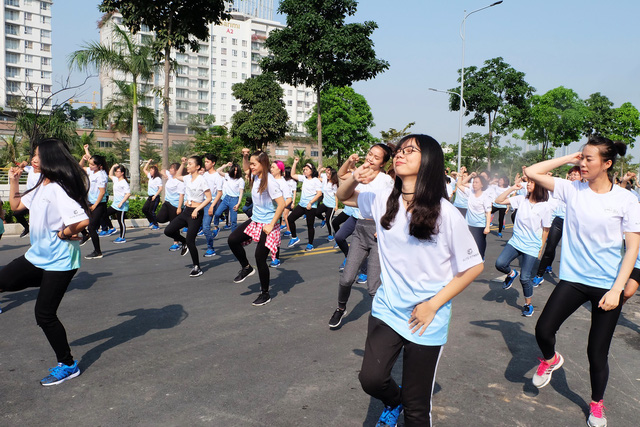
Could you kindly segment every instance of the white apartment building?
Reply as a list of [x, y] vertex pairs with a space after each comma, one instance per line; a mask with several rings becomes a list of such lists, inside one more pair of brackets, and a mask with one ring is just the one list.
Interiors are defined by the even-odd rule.
[[0, 106], [6, 110], [11, 110], [10, 105], [12, 100], [25, 100], [28, 106], [33, 109], [51, 110], [51, 100], [46, 100], [51, 96], [52, 86], [52, 55], [51, 12], [52, 0], [0, 0], [0, 26], [4, 31], [0, 39]]
[[[232, 96], [232, 85], [262, 73], [258, 61], [268, 53], [265, 47], [265, 41], [272, 30], [285, 27], [281, 23], [246, 13], [230, 5], [229, 9], [232, 19], [219, 25], [210, 25], [210, 40], [200, 42], [200, 48], [198, 52], [187, 51], [186, 53], [172, 52], [172, 57], [176, 59], [178, 66], [170, 78], [170, 125], [185, 126], [190, 115], [205, 116], [211, 114], [216, 118], [215, 124], [230, 127], [232, 114], [240, 110], [240, 102]], [[296, 129], [295, 133], [306, 134], [304, 123], [308, 118], [317, 99], [311, 88], [282, 85], [284, 92], [283, 100], [292, 126]], [[161, 120], [163, 108], [161, 101], [150, 89], [152, 85], [161, 89], [165, 83], [163, 73], [160, 69], [149, 84], [141, 103], [146, 106], [154, 108]], [[112, 97], [116, 88], [112, 82], [113, 78], [122, 80], [124, 76], [111, 72], [100, 74], [102, 102], [104, 106]], [[100, 30], [100, 42], [109, 46], [113, 41], [113, 24], [121, 25], [121, 15], [115, 14], [104, 22]], [[154, 35], [147, 31], [142, 31], [134, 36], [138, 43]], [[257, 4], [264, 8], [264, 3], [272, 3], [272, 1], [256, 0]], [[252, 3], [244, 0], [237, 4]], [[245, 5], [242, 10], [252, 10]]]

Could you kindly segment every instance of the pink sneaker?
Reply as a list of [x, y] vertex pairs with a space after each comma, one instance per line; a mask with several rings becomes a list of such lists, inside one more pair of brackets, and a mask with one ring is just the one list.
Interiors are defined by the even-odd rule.
[[601, 399], [598, 403], [590, 402], [590, 413], [589, 417], [587, 421], [587, 425], [591, 427], [607, 427], [607, 421], [604, 412], [605, 408], [602, 400]]
[[549, 363], [544, 359], [539, 359], [540, 363], [537, 369], [536, 374], [535, 373], [532, 380], [534, 387], [541, 388], [547, 385], [551, 381], [552, 372], [560, 368], [564, 364], [564, 359], [557, 351], [553, 362]]

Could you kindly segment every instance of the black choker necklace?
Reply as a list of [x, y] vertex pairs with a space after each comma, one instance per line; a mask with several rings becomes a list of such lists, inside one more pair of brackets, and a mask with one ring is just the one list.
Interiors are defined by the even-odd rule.
[[402, 192], [403, 195], [407, 195], [416, 194], [414, 192], [408, 193]]

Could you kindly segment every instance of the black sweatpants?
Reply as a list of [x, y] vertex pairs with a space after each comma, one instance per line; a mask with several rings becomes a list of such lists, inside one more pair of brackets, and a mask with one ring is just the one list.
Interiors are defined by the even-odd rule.
[[341, 226], [350, 216], [342, 211], [338, 215], [334, 217], [332, 221], [331, 221], [334, 232], [335, 233], [337, 234]]
[[90, 222], [88, 227], [88, 231], [91, 238], [92, 243], [96, 252], [101, 253], [100, 240], [99, 241], [98, 231], [100, 228], [103, 218], [106, 214], [107, 208], [107, 202], [100, 202], [94, 210], [90, 212]]
[[[255, 257], [257, 270], [258, 270], [261, 287], [261, 292], [268, 292], [269, 288], [270, 272], [267, 263], [268, 256], [270, 251], [265, 245], [267, 234], [263, 231], [261, 233], [259, 242], [256, 242]], [[246, 255], [246, 252], [242, 243], [252, 238], [243, 232], [250, 224], [252, 219], [249, 219], [235, 229], [228, 237], [228, 244], [234, 255], [240, 263], [242, 268], [244, 268], [250, 265]]]
[[172, 221], [177, 215], [177, 208], [170, 203], [165, 201], [162, 205], [158, 213], [156, 218], [158, 223], [164, 223]]
[[25, 230], [29, 230], [29, 225], [28, 221], [25, 216], [29, 214], [29, 209], [25, 209], [14, 211], [13, 214], [17, 223], [21, 224]]
[[[431, 401], [436, 372], [441, 353], [442, 346], [427, 346], [414, 343], [405, 339], [383, 321], [370, 315], [368, 322], [368, 330], [362, 366], [359, 376], [360, 383], [364, 391], [371, 396], [380, 400], [386, 405], [395, 407], [401, 403], [404, 408], [404, 414], [405, 426], [423, 427], [431, 425]], [[391, 376], [392, 369], [403, 348], [402, 387], [401, 389]]]
[[497, 211], [499, 213], [498, 232], [501, 233], [504, 228], [504, 223], [506, 211], [506, 208], [501, 208], [494, 206], [492, 206], [491, 214], [493, 214]]
[[158, 206], [160, 201], [160, 197], [155, 197], [155, 201], [152, 196], [148, 196], [148, 197], [143, 206], [142, 211], [147, 219], [151, 224], [158, 225], [158, 221], [156, 215], [156, 210]]
[[578, 283], [561, 280], [551, 294], [536, 325], [535, 331], [536, 339], [543, 356], [547, 360], [553, 358], [555, 354], [556, 334], [563, 322], [583, 304], [587, 301], [591, 301], [591, 325], [588, 338], [587, 351], [592, 392], [592, 400], [598, 402], [603, 399], [609, 376], [608, 353], [615, 328], [622, 309], [623, 293], [621, 293], [619, 305], [614, 310], [606, 311], [598, 307], [599, 301], [608, 290]]
[[301, 217], [306, 214], [306, 223], [307, 227], [309, 244], [313, 245], [315, 235], [314, 222], [317, 208], [305, 209], [307, 208], [297, 205], [291, 212], [287, 218], [292, 237], [297, 237], [296, 226], [295, 221]]
[[74, 362], [68, 342], [65, 329], [57, 316], [57, 310], [72, 278], [78, 269], [66, 271], [46, 271], [31, 264], [23, 255], [10, 263], [0, 270], [0, 292], [13, 292], [20, 291], [29, 287], [39, 287], [35, 308], [35, 316], [38, 326], [40, 326], [54, 351], [58, 362], [71, 366]]
[[[199, 266], [199, 257], [195, 241], [199, 230], [202, 224], [203, 216], [203, 211], [199, 210], [196, 219], [192, 218], [192, 213], [195, 208], [189, 207], [185, 207], [181, 214], [174, 218], [164, 230], [165, 235], [182, 244], [186, 244], [189, 250], [192, 260], [194, 266]], [[187, 235], [186, 238], [182, 236], [180, 232], [184, 227], [188, 227]]]
[[107, 218], [112, 215], [116, 215], [116, 218], [119, 225], [120, 233], [120, 237], [124, 239], [125, 238], [126, 230], [125, 216], [126, 212], [124, 211], [117, 210], [111, 206], [109, 206], [106, 211], [106, 214]]
[[331, 221], [331, 217], [335, 208], [328, 207], [321, 203], [316, 210], [316, 217], [321, 220], [325, 220], [328, 232], [329, 235], [333, 235], [332, 230]]
[[485, 227], [479, 227], [469, 226], [469, 229], [477, 245], [479, 252], [484, 260], [486, 248], [486, 236], [484, 232]]

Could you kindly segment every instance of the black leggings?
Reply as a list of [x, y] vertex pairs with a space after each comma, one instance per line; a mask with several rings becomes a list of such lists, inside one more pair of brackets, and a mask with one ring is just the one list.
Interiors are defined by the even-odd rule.
[[170, 203], [165, 201], [162, 205], [156, 219], [160, 223], [164, 223], [172, 221], [173, 219], [177, 217], [177, 208]]
[[[441, 353], [442, 346], [429, 346], [417, 344], [405, 339], [383, 321], [370, 315], [368, 323], [368, 329], [362, 366], [359, 376], [360, 383], [365, 392], [375, 398], [380, 400], [386, 405], [394, 407], [402, 403], [404, 409], [405, 427], [416, 426], [422, 427], [431, 425], [431, 401], [436, 372]], [[402, 388], [400, 388], [391, 375], [392, 369], [402, 349], [404, 349], [402, 371]]]
[[339, 232], [340, 227], [350, 216], [342, 211], [336, 216], [335, 216], [331, 222], [331, 224], [335, 233], [337, 234], [338, 230]]
[[317, 208], [305, 209], [307, 208], [297, 205], [291, 212], [287, 218], [292, 237], [297, 237], [296, 226], [295, 221], [301, 217], [306, 214], [306, 223], [307, 227], [309, 244], [313, 245], [315, 235], [314, 222]]
[[555, 257], [557, 246], [561, 239], [564, 219], [559, 217], [555, 217], [551, 225], [548, 235], [544, 252], [540, 262], [536, 276], [542, 277], [547, 267], [551, 265]]
[[[349, 251], [349, 246], [346, 240], [355, 230], [357, 220], [353, 217], [348, 215], [346, 221], [344, 221], [344, 225], [337, 230], [335, 236], [335, 241], [345, 256], [346, 257]], [[338, 216], [340, 217], [343, 213]]]
[[[182, 244], [186, 244], [190, 253], [194, 267], [199, 265], [199, 258], [197, 248], [195, 243], [198, 232], [202, 224], [203, 216], [203, 211], [199, 210], [196, 219], [192, 218], [192, 213], [195, 208], [189, 207], [185, 207], [181, 214], [174, 218], [164, 230], [165, 235]], [[188, 227], [186, 239], [182, 236], [180, 232], [184, 227]]]
[[316, 217], [321, 220], [325, 220], [329, 236], [332, 235], [331, 219], [332, 213], [333, 215], [334, 208], [328, 207], [321, 203], [316, 210]]
[[158, 225], [158, 221], [156, 217], [156, 210], [158, 206], [160, 201], [160, 197], [155, 197], [154, 201], [153, 196], [149, 196], [145, 202], [143, 206], [142, 211], [147, 219], [151, 224]]
[[[240, 263], [242, 268], [249, 266], [250, 264], [247, 258], [243, 243], [251, 238], [251, 237], [243, 232], [251, 224], [251, 219], [249, 219], [235, 229], [228, 237], [228, 244], [234, 255]], [[268, 256], [270, 251], [265, 245], [267, 234], [261, 231], [260, 241], [256, 243], [255, 255], [256, 265], [259, 275], [262, 292], [268, 292], [269, 288], [270, 274], [267, 262]]]
[[25, 208], [26, 209], [15, 211], [14, 210], [13, 214], [17, 223], [21, 224], [25, 230], [29, 230], [29, 223], [25, 216], [29, 214], [29, 210]]
[[504, 228], [504, 221], [506, 212], [506, 208], [501, 208], [494, 206], [493, 206], [490, 214], [494, 214], [497, 210], [499, 214], [498, 232], [501, 233]]
[[120, 231], [120, 238], [125, 238], [126, 231], [126, 227], [125, 218], [126, 211], [123, 211], [117, 210], [111, 206], [109, 206], [106, 211], [106, 214], [107, 218], [112, 215], [116, 215], [116, 218], [119, 225]]
[[90, 212], [90, 222], [88, 227], [88, 231], [91, 238], [92, 243], [96, 252], [101, 253], [101, 249], [100, 244], [99, 237], [97, 232], [100, 228], [101, 223], [103, 218], [106, 214], [107, 206], [106, 202], [100, 202], [96, 208]]
[[486, 236], [484, 233], [484, 227], [479, 227], [469, 226], [469, 229], [477, 245], [482, 258], [484, 259], [486, 247]]
[[25, 257], [21, 256], [10, 263], [0, 270], [0, 292], [13, 292], [20, 291], [29, 287], [40, 287], [35, 306], [35, 315], [37, 323], [41, 328], [54, 351], [58, 362], [71, 366], [74, 362], [68, 342], [65, 329], [57, 316], [57, 310], [71, 280], [77, 271], [77, 269], [66, 271], [46, 271], [31, 264]]
[[551, 294], [536, 325], [535, 331], [536, 339], [543, 356], [547, 361], [555, 356], [556, 334], [563, 322], [583, 304], [587, 301], [591, 301], [591, 325], [589, 333], [587, 351], [592, 391], [592, 400], [598, 402], [603, 399], [609, 375], [608, 354], [614, 331], [621, 312], [623, 297], [623, 293], [620, 294], [619, 304], [614, 310], [606, 311], [598, 307], [599, 301], [608, 290], [561, 280]]

